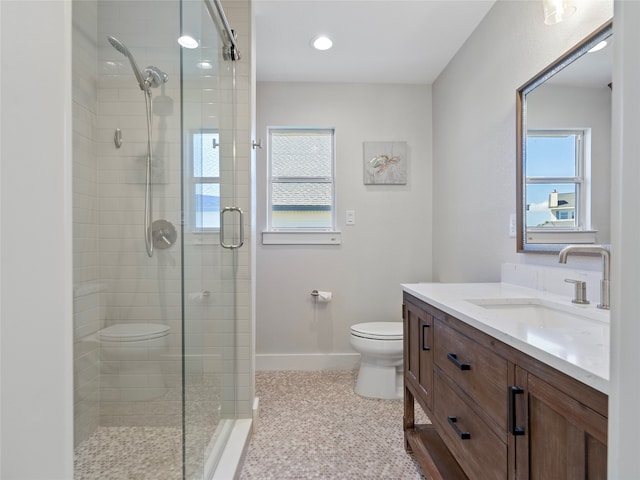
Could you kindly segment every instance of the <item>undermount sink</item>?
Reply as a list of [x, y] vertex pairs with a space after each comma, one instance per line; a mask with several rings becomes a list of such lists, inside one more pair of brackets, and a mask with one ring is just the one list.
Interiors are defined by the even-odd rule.
[[468, 299], [467, 301], [475, 305], [488, 310], [501, 317], [507, 317], [512, 321], [543, 329], [563, 329], [567, 328], [576, 329], [584, 328], [590, 325], [596, 326], [605, 320], [601, 312], [595, 312], [585, 309], [583, 314], [579, 307], [556, 304], [537, 298], [493, 298], [491, 299]]

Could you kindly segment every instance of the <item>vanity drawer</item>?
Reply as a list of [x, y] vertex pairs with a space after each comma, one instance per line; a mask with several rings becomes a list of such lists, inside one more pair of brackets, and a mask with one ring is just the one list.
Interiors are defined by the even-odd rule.
[[506, 431], [508, 404], [507, 398], [508, 384], [508, 364], [507, 360], [492, 352], [487, 348], [483, 346], [442, 322], [438, 321], [435, 326], [434, 361], [469, 397], [497, 423], [501, 430]]
[[434, 389], [435, 393], [434, 404], [434, 419], [443, 440], [451, 452], [470, 479], [487, 480], [499, 480], [507, 478], [508, 467], [507, 446], [477, 415], [462, 398], [457, 395], [453, 388], [451, 380], [440, 370], [435, 368]]

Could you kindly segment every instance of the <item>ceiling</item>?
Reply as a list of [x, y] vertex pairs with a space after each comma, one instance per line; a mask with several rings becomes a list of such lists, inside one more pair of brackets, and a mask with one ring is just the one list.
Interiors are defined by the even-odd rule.
[[[381, 83], [432, 84], [477, 26], [496, 0], [253, 0], [256, 37], [256, 72], [258, 81]], [[329, 35], [335, 44], [329, 51], [316, 51], [311, 46], [312, 39], [321, 34]]]

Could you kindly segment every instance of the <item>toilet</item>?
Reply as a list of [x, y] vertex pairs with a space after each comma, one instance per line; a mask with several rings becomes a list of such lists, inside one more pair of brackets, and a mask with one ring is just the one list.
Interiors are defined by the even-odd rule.
[[350, 342], [352, 347], [361, 354], [360, 368], [354, 390], [358, 394], [365, 397], [387, 399], [403, 398], [403, 322], [372, 322], [353, 325], [350, 330], [351, 334]]
[[167, 352], [168, 346], [168, 337], [170, 326], [159, 324], [128, 323], [109, 326], [99, 331], [99, 337], [102, 363], [104, 363], [103, 381], [109, 388], [118, 390], [118, 396], [120, 401], [143, 401], [155, 399], [165, 394], [167, 390], [162, 368], [161, 360]]

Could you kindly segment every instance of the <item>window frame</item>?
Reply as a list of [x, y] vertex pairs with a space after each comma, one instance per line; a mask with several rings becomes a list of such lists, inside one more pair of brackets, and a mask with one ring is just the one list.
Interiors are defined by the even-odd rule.
[[[336, 201], [337, 192], [336, 177], [336, 129], [332, 127], [303, 127], [281, 126], [269, 126], [267, 130], [267, 136], [266, 209], [266, 224], [263, 233], [263, 244], [339, 244], [341, 240], [340, 233], [336, 227], [337, 222]], [[274, 227], [272, 222], [273, 200], [272, 196], [274, 183], [319, 183], [330, 184], [331, 194], [330, 214], [331, 218], [330, 227]], [[331, 158], [330, 162], [331, 176], [292, 176], [286, 175], [276, 176], [272, 175], [273, 167], [272, 149], [273, 145], [273, 134], [290, 133], [298, 134], [307, 132], [312, 133], [329, 133], [331, 137]]]

